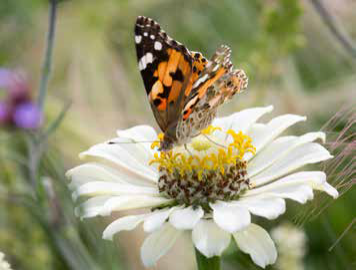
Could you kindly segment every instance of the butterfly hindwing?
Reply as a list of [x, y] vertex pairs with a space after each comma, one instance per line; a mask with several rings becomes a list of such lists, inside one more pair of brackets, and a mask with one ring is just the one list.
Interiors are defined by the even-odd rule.
[[209, 62], [205, 66], [202, 72], [196, 80], [193, 85], [189, 95], [185, 102], [183, 112], [183, 121], [187, 120], [197, 104], [202, 102], [206, 95], [208, 89], [219, 79], [225, 74], [231, 71], [232, 65], [230, 59], [231, 49], [224, 45], [217, 49], [217, 50]]
[[248, 82], [247, 77], [242, 70], [236, 70], [232, 71], [232, 64], [230, 61], [230, 49], [225, 46], [221, 46], [216, 52], [194, 84], [189, 96], [186, 101], [180, 120], [177, 127], [177, 137], [179, 141], [186, 141], [190, 138], [199, 134], [201, 130], [209, 126], [216, 115], [218, 107], [226, 101], [232, 98], [233, 95], [245, 89]]

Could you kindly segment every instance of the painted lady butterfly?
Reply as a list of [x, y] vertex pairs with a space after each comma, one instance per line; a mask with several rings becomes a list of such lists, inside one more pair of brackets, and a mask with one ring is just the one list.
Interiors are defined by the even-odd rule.
[[151, 107], [157, 122], [164, 134], [164, 138], [161, 142], [160, 150], [166, 151], [177, 145], [186, 144], [193, 137], [199, 135], [201, 131], [210, 125], [217, 112], [217, 108], [236, 93], [247, 88], [248, 80], [243, 70], [233, 70], [233, 66], [230, 60], [231, 49], [224, 45], [217, 49], [209, 61], [200, 52], [191, 52], [182, 44], [172, 39], [163, 31], [158, 23], [149, 18], [138, 16], [135, 27], [135, 40], [138, 64]]

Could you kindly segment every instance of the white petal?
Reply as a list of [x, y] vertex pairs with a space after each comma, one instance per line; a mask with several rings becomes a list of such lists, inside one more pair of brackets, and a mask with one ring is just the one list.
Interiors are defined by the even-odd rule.
[[316, 143], [307, 143], [296, 147], [283, 156], [283, 158], [279, 159], [266, 169], [260, 173], [250, 178], [252, 185], [258, 186], [267, 183], [301, 167], [307, 164], [311, 164], [326, 160], [332, 158], [329, 152], [322, 146]]
[[254, 263], [263, 268], [270, 264], [274, 264], [277, 258], [277, 251], [273, 241], [269, 235], [264, 229], [259, 226], [255, 224], [251, 224], [248, 228], [243, 231], [233, 234], [235, 240], [237, 244], [241, 251], [250, 255]]
[[153, 153], [157, 151], [151, 149], [151, 145], [153, 141], [157, 140], [157, 134], [155, 130], [151, 127], [146, 125], [140, 125], [129, 129], [123, 130], [118, 130], [117, 133], [118, 137], [122, 139], [126, 139], [126, 141], [135, 141], [138, 143], [130, 144], [125, 144], [126, 146], [125, 148], [130, 152], [143, 149], [146, 154], [143, 158], [143, 162], [149, 162], [149, 160], [153, 158]]
[[128, 196], [121, 196], [113, 197], [106, 202], [100, 214], [104, 216], [109, 215], [111, 212], [116, 211], [128, 210], [142, 208], [153, 207], [162, 205], [168, 203], [170, 203], [172, 200], [161, 197], [141, 196], [134, 195], [130, 195]]
[[216, 225], [214, 221], [210, 220], [201, 219], [195, 227], [192, 232], [192, 239], [195, 246], [202, 254], [208, 258], [215, 256], [220, 256], [224, 250], [228, 247], [231, 239], [231, 234], [223, 230]]
[[118, 144], [110, 144], [109, 142], [93, 145], [90, 149], [80, 154], [81, 158], [89, 157], [100, 158], [115, 164], [118, 169], [123, 172], [134, 177], [142, 179], [150, 180], [156, 183], [158, 178], [154, 167], [150, 166], [148, 162], [143, 162], [138, 158], [139, 154], [138, 150], [131, 153], [126, 150]]
[[239, 131], [245, 132], [249, 129], [251, 125], [257, 121], [260, 117], [266, 113], [270, 112], [273, 110], [273, 106], [269, 106], [267, 107], [262, 107], [246, 109], [226, 117], [218, 118], [214, 119], [213, 124], [211, 125], [220, 127], [225, 131], [229, 129], [232, 129], [238, 132]]
[[200, 206], [196, 207], [190, 206], [186, 208], [174, 210], [174, 211], [170, 216], [169, 220], [172, 225], [177, 229], [185, 230], [189, 229], [193, 229], [194, 227], [204, 215], [204, 211], [203, 210]]
[[[131, 139], [118, 137], [118, 138], [111, 139], [109, 142], [111, 147], [115, 147], [117, 152], [118, 152], [122, 155], [124, 155], [137, 162], [146, 166], [149, 164], [150, 160], [152, 160], [154, 156], [155, 151], [152, 150], [150, 146], [153, 143], [143, 143], [147, 141], [143, 141], [137, 142]], [[151, 169], [153, 168], [148, 167]]]
[[95, 181], [101, 181], [118, 183], [127, 184], [132, 184], [144, 186], [155, 186], [155, 183], [144, 178], [137, 177], [136, 175], [128, 174], [105, 164], [93, 162], [89, 163], [85, 163], [70, 170], [65, 175], [72, 180], [70, 184], [73, 189], [85, 183]]
[[249, 211], [242, 205], [227, 203], [218, 201], [218, 202], [211, 204], [210, 205], [213, 210], [213, 218], [216, 224], [221, 228], [231, 233], [242, 230], [249, 225], [251, 221], [251, 217]]
[[265, 195], [261, 195], [257, 196], [253, 196], [239, 199], [239, 200], [237, 204], [239, 204], [247, 208], [251, 213], [255, 215], [264, 217], [268, 219], [274, 219], [285, 212], [286, 208], [285, 201], [284, 199], [272, 196]]
[[120, 136], [122, 132], [118, 131], [118, 137], [114, 138], [109, 141], [109, 142], [112, 146], [113, 144], [119, 147], [123, 150], [134, 155], [135, 159], [136, 159], [140, 162], [146, 164], [152, 159], [155, 152], [155, 151], [151, 149], [151, 146], [154, 141], [155, 140], [149, 140], [145, 139], [145, 136], [124, 137]]
[[288, 198], [296, 201], [300, 203], [304, 203], [308, 200], [313, 199], [313, 189], [321, 190], [326, 192], [335, 198], [339, 195], [336, 189], [335, 189], [326, 182], [326, 176], [324, 172], [316, 171], [310, 171], [308, 172], [298, 172], [280, 179], [270, 184], [266, 185], [262, 187], [252, 189], [247, 191], [243, 196], [250, 196], [262, 194], [266, 195], [270, 195], [282, 198]]
[[139, 125], [128, 129], [122, 130], [117, 130], [117, 133], [119, 137], [127, 138], [132, 139], [136, 141], [145, 140], [151, 140], [153, 141], [157, 139], [157, 134], [155, 130], [151, 127], [147, 125]]
[[325, 181], [324, 183], [316, 185], [313, 186], [314, 189], [326, 192], [329, 195], [335, 199], [338, 198], [339, 194], [337, 190], [335, 188]]
[[155, 187], [146, 187], [127, 184], [124, 184], [99, 181], [101, 182], [90, 182], [82, 185], [76, 189], [73, 193], [74, 197], [83, 196], [88, 196], [111, 195], [128, 195], [132, 194], [137, 195], [141, 195], [160, 196], [158, 189]]
[[[307, 117], [303, 117], [298, 115], [286, 114], [288, 115], [283, 115], [273, 118], [269, 123], [265, 125], [261, 124], [253, 125], [251, 127], [247, 133], [252, 139], [252, 143], [256, 148], [256, 154], [266, 145], [278, 136], [289, 127], [301, 121], [305, 121]], [[246, 155], [244, 159], [250, 159], [253, 155]]]
[[248, 164], [248, 173], [249, 177], [252, 177], [263, 170], [267, 168], [272, 164], [278, 160], [282, 159], [288, 153], [295, 148], [304, 144], [312, 142], [318, 139], [325, 139], [325, 133], [321, 132], [315, 132], [313, 133], [308, 133], [304, 135], [299, 137], [293, 136], [281, 137], [272, 142], [257, 154]]
[[166, 222], [170, 215], [175, 209], [179, 209], [181, 207], [174, 207], [170, 208], [161, 210], [158, 210], [152, 213], [149, 217], [145, 219], [144, 226], [144, 231], [150, 233], [158, 229]]
[[144, 215], [138, 215], [126, 216], [118, 219], [113, 222], [107, 226], [103, 233], [103, 238], [106, 239], [111, 240], [113, 239], [113, 235], [121, 231], [126, 230], [132, 230], [134, 229], [146, 218], [147, 214], [142, 214]]
[[173, 245], [178, 237], [181, 235], [182, 231], [177, 230], [168, 223], [164, 223], [166, 224], [159, 229], [159, 230], [154, 232], [147, 237], [144, 242], [141, 248], [141, 256], [143, 263], [146, 267], [151, 267], [155, 265], [156, 261], [168, 252], [168, 251]]
[[97, 197], [90, 198], [84, 202], [79, 205], [79, 206], [75, 208], [75, 216], [79, 216], [83, 219], [84, 218], [88, 218], [96, 216], [100, 214], [105, 204], [111, 197], [112, 196], [95, 196]]

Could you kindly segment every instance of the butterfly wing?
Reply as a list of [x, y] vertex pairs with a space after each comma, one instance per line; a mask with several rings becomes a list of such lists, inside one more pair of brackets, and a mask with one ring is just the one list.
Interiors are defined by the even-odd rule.
[[237, 69], [227, 73], [223, 76], [212, 85], [208, 90], [207, 96], [209, 97], [207, 100], [210, 108], [216, 108], [220, 105], [231, 99], [236, 93], [239, 93], [246, 89], [248, 84], [248, 79], [244, 71], [240, 69]]
[[208, 63], [199, 77], [194, 83], [187, 99], [186, 99], [184, 108], [177, 127], [177, 137], [179, 142], [186, 142], [190, 138], [199, 134], [201, 130], [209, 126], [216, 115], [217, 109], [219, 105], [223, 104], [226, 100], [231, 99], [234, 94], [243, 90], [247, 87], [248, 80], [246, 74], [241, 70], [232, 70], [232, 64], [230, 60], [230, 49], [225, 46], [221, 46], [216, 52]]
[[218, 106], [245, 87], [247, 83], [247, 78], [243, 72], [239, 70], [233, 71], [230, 59], [231, 50], [226, 46], [221, 46], [208, 62], [199, 52], [191, 52], [183, 45], [169, 37], [154, 20], [139, 15], [135, 27], [135, 41], [138, 64], [150, 104], [157, 122], [164, 134], [168, 144], [176, 143], [181, 144], [211, 123]]
[[205, 103], [206, 95], [209, 88], [217, 81], [226, 74], [230, 72], [232, 68], [232, 64], [230, 58], [231, 51], [229, 47], [224, 45], [217, 49], [217, 50], [209, 62], [205, 66], [202, 72], [194, 83], [188, 97], [185, 101], [183, 112], [182, 120], [186, 121], [194, 110], [198, 103]]
[[158, 23], [148, 17], [138, 16], [135, 27], [135, 40], [138, 63], [141, 74], [149, 101], [157, 122], [163, 132], [166, 132], [169, 128], [173, 131], [185, 102], [186, 96], [185, 90], [189, 88], [192, 80], [194, 59], [188, 49], [183, 45], [172, 39], [163, 31]]

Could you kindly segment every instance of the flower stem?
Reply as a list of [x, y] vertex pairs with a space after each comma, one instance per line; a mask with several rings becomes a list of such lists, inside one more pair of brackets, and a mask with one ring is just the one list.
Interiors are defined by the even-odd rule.
[[199, 252], [199, 250], [195, 249], [196, 260], [197, 262], [198, 270], [219, 270], [221, 269], [220, 264], [220, 257], [216, 256], [209, 258], [205, 257], [204, 255]]
[[[55, 31], [57, 8], [57, 4], [58, 0], [49, 0], [50, 4], [49, 13], [49, 22], [44, 60], [42, 68], [40, 84], [39, 89], [39, 93], [37, 103], [42, 113], [43, 113], [44, 102], [48, 86], [49, 77], [51, 72], [52, 61], [53, 47], [54, 43]], [[38, 175], [38, 169], [43, 152], [44, 142], [38, 140], [39, 137], [37, 133], [34, 133], [29, 140], [28, 146], [29, 152], [29, 177], [34, 187], [38, 187], [36, 191], [40, 191], [40, 181], [37, 181]]]
[[40, 108], [42, 112], [44, 110], [43, 109], [47, 88], [48, 83], [51, 70], [52, 57], [53, 45], [54, 43], [55, 29], [57, 5], [57, 0], [50, 0], [49, 28], [48, 31], [46, 49], [45, 56], [42, 68], [42, 72], [39, 91], [38, 101], [38, 105]]

